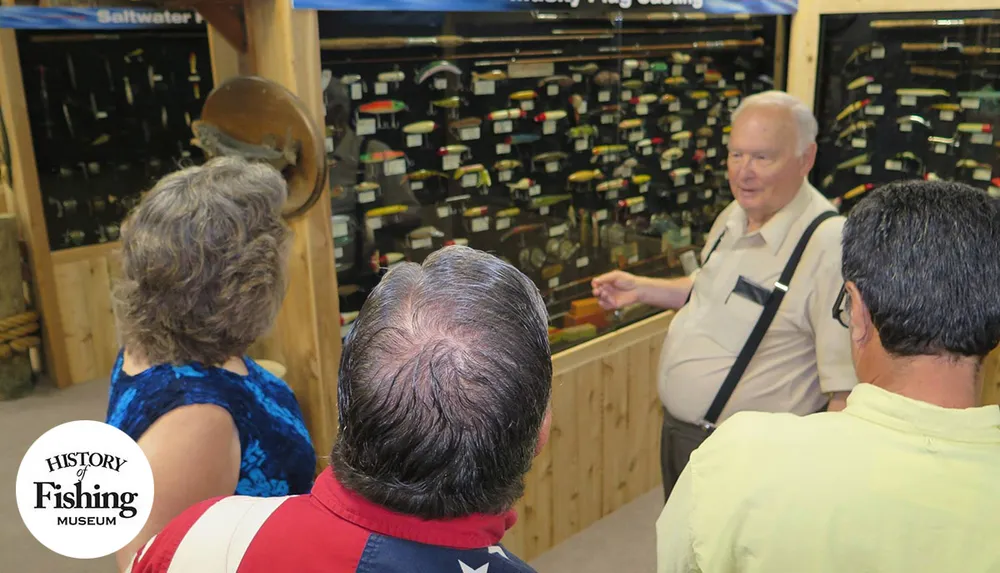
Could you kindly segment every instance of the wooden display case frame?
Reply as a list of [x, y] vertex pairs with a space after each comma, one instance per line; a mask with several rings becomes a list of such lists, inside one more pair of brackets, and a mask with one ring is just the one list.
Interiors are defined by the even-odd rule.
[[[911, 0], [906, 2], [899, 0], [800, 0], [798, 10], [792, 21], [790, 41], [787, 91], [800, 99], [812, 109], [815, 104], [819, 57], [819, 43], [821, 39], [821, 20], [823, 15], [846, 14], [942, 12], [981, 10], [1000, 10], [1000, 4], [995, 0], [957, 0], [955, 4], [944, 6], [933, 0]], [[984, 404], [1000, 404], [1000, 347], [989, 356], [983, 369], [984, 379], [982, 394]]]

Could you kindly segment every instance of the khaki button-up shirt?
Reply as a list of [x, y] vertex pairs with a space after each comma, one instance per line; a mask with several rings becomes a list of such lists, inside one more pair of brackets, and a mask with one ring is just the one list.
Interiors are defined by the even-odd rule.
[[[760, 315], [764, 306], [733, 292], [740, 277], [770, 292], [804, 231], [815, 217], [834, 206], [806, 181], [794, 199], [756, 232], [746, 233], [746, 214], [734, 200], [715, 221], [701, 254], [703, 268], [696, 272], [691, 301], [678, 312], [670, 327], [660, 358], [659, 396], [672, 416], [692, 424], [702, 420]], [[822, 408], [831, 393], [851, 390], [857, 383], [851, 359], [848, 330], [832, 317], [832, 308], [843, 283], [841, 272], [841, 240], [844, 218], [840, 216], [823, 222], [811, 238], [776, 316], [720, 418], [720, 422], [739, 411], [789, 412], [805, 416]], [[723, 238], [706, 263], [704, 259], [721, 234]]]

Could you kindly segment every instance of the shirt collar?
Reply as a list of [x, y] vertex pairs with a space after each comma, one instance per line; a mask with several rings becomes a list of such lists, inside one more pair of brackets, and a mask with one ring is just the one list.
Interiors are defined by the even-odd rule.
[[804, 180], [795, 197], [784, 207], [775, 214], [759, 230], [752, 233], [746, 233], [747, 221], [746, 212], [738, 205], [726, 222], [727, 229], [737, 237], [760, 235], [773, 255], [776, 255], [792, 227], [806, 209], [812, 199], [809, 182]]
[[395, 512], [372, 502], [345, 488], [334, 476], [332, 469], [328, 466], [317, 478], [311, 492], [312, 497], [339, 517], [369, 531], [387, 536], [425, 544], [461, 549], [475, 549], [498, 544], [506, 532], [516, 522], [517, 516], [515, 510], [499, 515], [489, 515], [479, 514], [461, 518], [434, 520], [428, 520]]
[[848, 398], [844, 412], [880, 425], [896, 429], [904, 432], [922, 434], [960, 442], [989, 443], [1000, 443], [1000, 406], [991, 406], [963, 409], [944, 408], [896, 394], [871, 384], [861, 383], [856, 386]]

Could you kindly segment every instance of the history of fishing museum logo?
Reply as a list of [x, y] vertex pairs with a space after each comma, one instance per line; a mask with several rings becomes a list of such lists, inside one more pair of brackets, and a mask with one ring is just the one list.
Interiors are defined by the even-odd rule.
[[94, 421], [74, 421], [53, 428], [36, 440], [22, 460], [16, 480], [16, 494], [19, 512], [26, 526], [35, 538], [52, 551], [71, 558], [90, 559], [113, 554], [130, 542], [143, 528], [150, 514], [154, 492], [153, 475], [148, 461], [136, 442], [113, 426]]

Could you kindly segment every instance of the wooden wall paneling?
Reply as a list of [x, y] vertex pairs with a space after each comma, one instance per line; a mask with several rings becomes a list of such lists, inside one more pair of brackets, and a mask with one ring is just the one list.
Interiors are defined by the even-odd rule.
[[553, 515], [553, 444], [549, 443], [544, 447], [536, 458], [528, 475], [527, 486], [524, 497], [524, 518], [525, 522], [524, 559], [532, 559], [553, 546], [553, 521], [556, 516]]
[[[274, 354], [265, 358], [279, 359], [287, 368], [286, 380], [298, 396], [322, 466], [326, 463], [336, 429], [336, 384], [340, 353], [339, 314], [330, 213], [329, 190], [325, 189], [321, 198], [308, 212], [290, 223], [295, 236], [289, 263], [289, 288], [270, 341], [262, 346]], [[275, 0], [246, 0], [244, 5], [250, 58], [257, 75], [279, 82], [303, 100], [321, 126], [323, 117], [318, 23], [315, 11], [292, 9], [290, 2]]]
[[660, 461], [661, 434], [663, 419], [663, 410], [658, 391], [659, 379], [659, 361], [665, 339], [665, 332], [658, 336], [652, 336], [648, 338], [648, 351], [650, 359], [651, 377], [651, 383], [647, 388], [646, 402], [648, 407], [647, 424], [647, 432], [651, 437], [647, 445], [647, 457], [652, 461], [646, 468], [648, 473], [647, 480], [650, 487], [659, 487], [662, 483], [662, 475]]
[[552, 511], [553, 515], [552, 544], [559, 544], [580, 530], [580, 504], [582, 476], [579, 463], [579, 445], [581, 436], [578, 431], [577, 392], [582, 374], [578, 370], [563, 374], [555, 379], [553, 384], [551, 441], [552, 453], [552, 488], [553, 496]]
[[604, 464], [603, 431], [603, 402], [604, 388], [601, 377], [602, 366], [599, 360], [576, 369], [576, 397], [577, 419], [576, 431], [578, 438], [578, 477], [580, 494], [578, 507], [579, 529], [583, 529], [603, 517], [603, 474], [602, 469]]
[[628, 415], [629, 415], [627, 367], [628, 353], [626, 349], [617, 353], [606, 356], [600, 360], [603, 391], [603, 435], [602, 516], [606, 516], [624, 505], [627, 501]]
[[28, 259], [33, 279], [32, 298], [42, 318], [43, 353], [47, 374], [60, 388], [71, 384], [70, 372], [66, 359], [66, 347], [62, 332], [61, 321], [40, 187], [33, 147], [33, 142], [25, 98], [15, 29], [0, 29], [0, 102], [10, 145], [13, 200], [22, 239], [27, 243]]
[[648, 460], [648, 422], [649, 410], [647, 400], [652, 373], [650, 368], [649, 347], [648, 341], [640, 341], [629, 348], [627, 352], [627, 378], [624, 385], [627, 389], [628, 408], [626, 453], [625, 496], [626, 503], [647, 492], [651, 487], [649, 483]]
[[506, 532], [501, 542], [506, 549], [523, 560], [527, 559], [525, 552], [525, 516], [524, 499], [523, 496], [516, 504], [514, 508], [517, 515], [517, 521], [513, 527]]
[[1000, 346], [987, 357], [983, 367], [983, 373], [982, 404], [1000, 404]]

